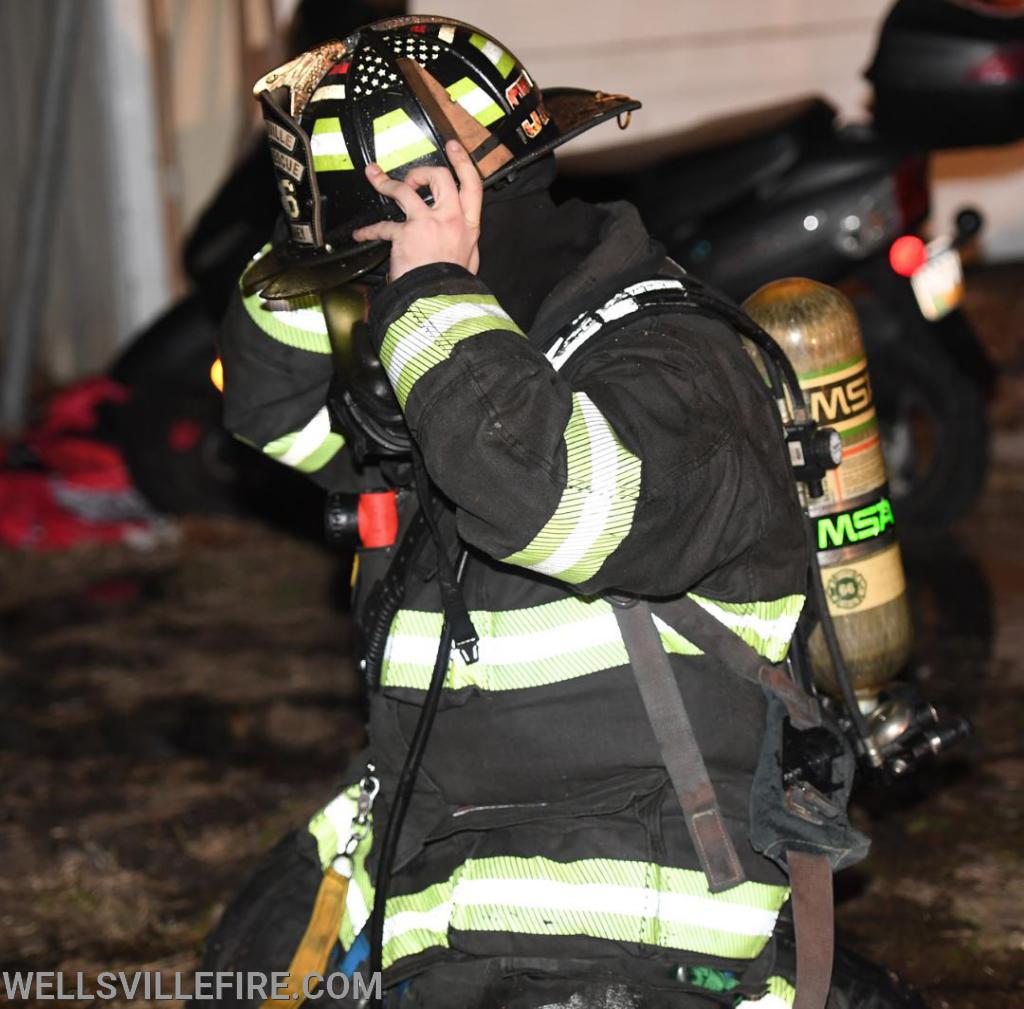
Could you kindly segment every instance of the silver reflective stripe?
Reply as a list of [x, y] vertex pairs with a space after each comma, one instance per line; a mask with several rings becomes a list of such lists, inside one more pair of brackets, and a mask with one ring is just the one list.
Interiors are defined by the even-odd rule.
[[[572, 597], [533, 607], [503, 611], [472, 611], [471, 616], [480, 638], [478, 662], [468, 666], [454, 649], [444, 687], [454, 691], [469, 687], [493, 692], [532, 688], [563, 682], [628, 664], [628, 657], [610, 604], [601, 599], [585, 600]], [[384, 656], [381, 678], [384, 687], [425, 690], [429, 684], [442, 621], [441, 613], [400, 609], [393, 621]], [[684, 655], [700, 655], [698, 648], [656, 617], [661, 640], [668, 653]]]
[[582, 314], [573, 322], [571, 330], [546, 352], [546, 356], [556, 370], [560, 370], [572, 357], [581, 348], [609, 322], [622, 318], [639, 310], [642, 306], [634, 299], [638, 295], [659, 290], [684, 290], [683, 283], [674, 279], [652, 279], [629, 286], [616, 294], [596, 311]]
[[533, 563], [525, 562], [524, 566], [552, 576], [562, 575], [585, 557], [606, 526], [617, 491], [618, 448], [617, 440], [608, 423], [592, 401], [584, 393], [576, 393], [589, 442], [590, 466], [590, 479], [586, 494], [574, 519], [574, 526], [558, 548], [550, 555]]
[[576, 584], [592, 578], [629, 533], [640, 490], [642, 461], [624, 446], [607, 420], [585, 393], [572, 392], [572, 411], [563, 435], [567, 465], [565, 486], [558, 504], [528, 545], [501, 560]]
[[712, 616], [761, 654], [774, 662], [782, 661], [787, 652], [805, 601], [803, 594], [796, 594], [773, 600], [733, 603], [712, 600], [691, 592], [689, 596]]
[[458, 323], [474, 318], [491, 317], [508, 321], [510, 316], [497, 304], [474, 303], [466, 301], [444, 307], [430, 315], [415, 329], [404, 333], [400, 342], [396, 342], [395, 348], [389, 360], [387, 370], [393, 385], [397, 385], [403, 370], [417, 355], [429, 350], [447, 331]]
[[380, 357], [400, 404], [404, 408], [414, 386], [429, 370], [447, 361], [457, 344], [464, 340], [497, 330], [510, 331], [522, 337], [521, 331], [492, 295], [467, 295], [439, 295], [419, 299], [388, 327], [382, 342]]
[[262, 451], [275, 460], [305, 473], [315, 472], [323, 468], [344, 446], [344, 437], [331, 430], [331, 422], [328, 408], [324, 405], [300, 431], [288, 433], [264, 445]]
[[298, 433], [288, 450], [278, 458], [279, 462], [286, 465], [296, 467], [323, 443], [330, 431], [331, 424], [328, 409], [325, 405], [314, 416]]
[[446, 879], [417, 893], [389, 898], [385, 920], [383, 960], [386, 967], [400, 959], [433, 948], [451, 946], [453, 932], [470, 931], [539, 936], [584, 936], [620, 943], [634, 943], [746, 960], [759, 954], [773, 930], [779, 910], [789, 895], [788, 887], [747, 882], [720, 894], [709, 893], [704, 873], [645, 862], [610, 859], [586, 859], [564, 862], [541, 857], [500, 856], [467, 860]]

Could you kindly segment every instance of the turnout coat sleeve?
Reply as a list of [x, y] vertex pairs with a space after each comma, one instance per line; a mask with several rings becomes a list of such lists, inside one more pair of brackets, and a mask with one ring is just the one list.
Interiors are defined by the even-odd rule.
[[275, 460], [304, 473], [326, 489], [347, 489], [354, 479], [342, 434], [332, 430], [326, 395], [333, 373], [330, 341], [318, 298], [310, 297], [267, 303], [257, 295], [246, 297], [236, 290], [219, 333], [218, 347], [224, 370], [224, 424], [235, 436]]
[[[376, 295], [370, 321], [381, 357], [432, 478], [456, 506], [460, 535], [493, 558], [569, 583], [585, 594], [616, 590], [655, 595], [680, 594], [749, 554], [771, 530], [792, 525], [794, 497], [770, 399], [738, 339], [720, 323], [705, 317], [675, 314], [638, 319], [584, 347], [566, 370], [556, 371], [477, 278], [454, 264], [435, 264], [411, 271]], [[732, 597], [755, 598], [733, 580]]]

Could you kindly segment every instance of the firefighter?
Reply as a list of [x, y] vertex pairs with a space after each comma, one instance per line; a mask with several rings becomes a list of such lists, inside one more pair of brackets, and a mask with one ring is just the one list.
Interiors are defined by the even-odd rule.
[[[713, 802], [688, 809], [636, 678], [640, 646], [623, 631], [636, 600], [684, 601], [715, 629], [771, 665], [784, 659], [803, 604], [808, 561], [801, 515], [773, 401], [736, 334], [719, 319], [686, 303], [685, 282], [627, 205], [552, 201], [555, 147], [638, 106], [625, 97], [567, 89], [543, 93], [508, 48], [479, 29], [442, 17], [413, 16], [374, 24], [268, 74], [258, 85], [285, 213], [281, 231], [246, 271], [221, 337], [226, 424], [237, 436], [334, 491], [364, 492], [366, 506], [394, 508], [394, 529], [361, 548], [353, 602], [370, 700], [369, 747], [341, 793], [275, 854], [211, 938], [206, 965], [225, 970], [267, 970], [323, 962], [343, 974], [379, 962], [386, 1006], [468, 1007], [789, 1005], [795, 978], [772, 941], [791, 891], [786, 871], [751, 845], [749, 808], [766, 718], [766, 691], [738, 675], [712, 648], [660, 616], [644, 617], [686, 716]], [[423, 712], [434, 681], [439, 706], [424, 742]], [[408, 775], [410, 743], [423, 759], [417, 775]]]

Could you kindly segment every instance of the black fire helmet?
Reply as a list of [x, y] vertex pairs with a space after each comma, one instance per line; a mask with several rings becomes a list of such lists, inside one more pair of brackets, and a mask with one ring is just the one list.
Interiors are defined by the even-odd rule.
[[414, 15], [378, 21], [340, 40], [320, 45], [266, 75], [253, 87], [263, 109], [268, 141], [290, 236], [250, 266], [242, 282], [247, 294], [259, 291], [268, 299], [308, 294], [344, 283], [379, 265], [387, 254], [386, 242], [355, 243], [351, 231], [383, 219], [403, 220], [397, 204], [377, 193], [364, 176], [364, 167], [375, 160], [384, 171], [399, 179], [417, 165], [450, 167], [443, 145], [454, 138], [468, 150], [487, 188], [583, 132], [614, 117], [624, 127], [638, 102], [625, 96], [565, 87], [541, 91], [510, 50], [479, 29], [443, 16]]

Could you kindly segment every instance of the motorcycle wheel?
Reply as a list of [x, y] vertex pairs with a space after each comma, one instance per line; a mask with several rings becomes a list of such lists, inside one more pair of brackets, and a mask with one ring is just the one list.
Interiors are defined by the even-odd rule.
[[[896, 516], [909, 529], [938, 531], [968, 513], [982, 490], [988, 467], [990, 434], [982, 392], [976, 381], [958, 369], [924, 318], [897, 315], [876, 298], [864, 296], [855, 299], [867, 350], [873, 391]], [[947, 327], [962, 327], [964, 342], [976, 340], [965, 317], [959, 312], [944, 321]]]

